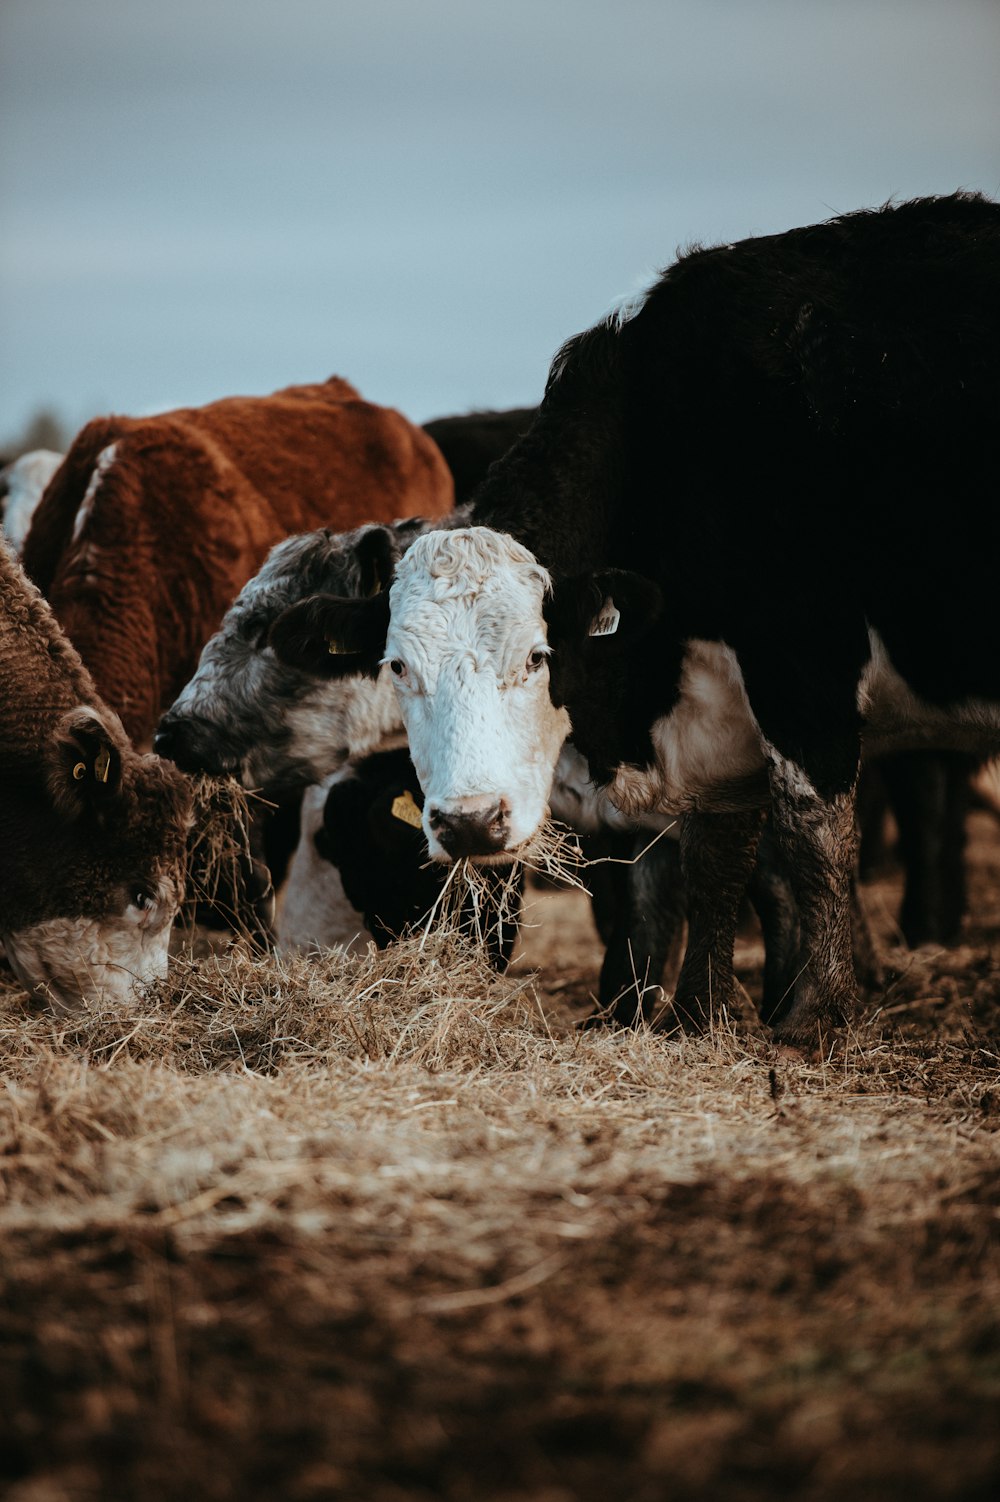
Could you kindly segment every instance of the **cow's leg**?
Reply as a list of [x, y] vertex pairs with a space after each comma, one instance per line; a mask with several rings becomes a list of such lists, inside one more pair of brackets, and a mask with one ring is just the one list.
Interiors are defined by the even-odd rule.
[[650, 1017], [662, 995], [660, 987], [664, 969], [671, 952], [682, 936], [686, 906], [678, 842], [665, 835], [650, 843], [652, 836], [646, 830], [630, 838], [630, 859], [609, 866], [616, 894], [615, 915], [600, 976], [599, 997], [605, 1018], [629, 1026], [641, 1015]]
[[777, 1023], [776, 1035], [784, 1041], [812, 1045], [825, 1032], [852, 1019], [857, 1010], [857, 982], [853, 958], [852, 891], [857, 859], [855, 800], [861, 757], [861, 724], [858, 712], [858, 685], [870, 652], [867, 628], [852, 606], [833, 599], [811, 613], [801, 636], [795, 636], [779, 619], [770, 631], [762, 631], [739, 654], [749, 702], [761, 732], [770, 781], [772, 827], [784, 855], [799, 914], [801, 944], [792, 1004]]
[[854, 805], [854, 776], [847, 786], [830, 791], [797, 760], [788, 759], [772, 746], [769, 752], [774, 829], [786, 856], [801, 925], [801, 949], [792, 1004], [778, 1022], [777, 1035], [789, 1042], [815, 1042], [822, 1031], [848, 1022], [857, 1010], [857, 984], [853, 958], [852, 897], [857, 851]]
[[957, 938], [966, 906], [964, 846], [972, 759], [962, 753], [911, 751], [885, 757], [880, 766], [899, 833], [899, 852], [905, 872], [900, 928], [910, 948], [926, 942], [951, 943]]
[[800, 932], [798, 909], [784, 857], [769, 820], [764, 827], [758, 848], [756, 864], [749, 881], [747, 895], [760, 923], [765, 955], [760, 1015], [765, 1023], [771, 1024], [791, 1005], [799, 962]]
[[858, 873], [856, 868], [852, 874], [850, 888], [852, 942], [855, 974], [860, 987], [867, 992], [882, 991], [888, 983], [890, 972], [881, 956], [861, 893]]
[[761, 810], [737, 813], [687, 813], [681, 823], [681, 861], [687, 891], [688, 913], [688, 943], [674, 998], [674, 1011], [681, 1024], [693, 1030], [704, 1026], [713, 1012], [733, 1007], [735, 999], [733, 955], [740, 903], [753, 868], [763, 817]]

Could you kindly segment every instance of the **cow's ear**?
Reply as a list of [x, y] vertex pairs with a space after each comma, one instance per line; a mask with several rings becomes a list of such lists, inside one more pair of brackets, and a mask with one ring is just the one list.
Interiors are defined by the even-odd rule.
[[355, 551], [360, 573], [361, 588], [360, 593], [367, 598], [387, 589], [392, 581], [400, 554], [400, 550], [394, 534], [389, 528], [376, 525], [364, 530], [355, 547]]
[[663, 603], [662, 593], [654, 581], [633, 571], [610, 569], [557, 582], [553, 595], [546, 608], [552, 643], [587, 638], [617, 638], [626, 641], [642, 635], [660, 615]]
[[417, 783], [412, 787], [400, 780], [388, 784], [373, 801], [369, 809], [367, 819], [368, 831], [374, 846], [388, 858], [422, 862], [427, 860], [427, 848], [422, 826], [423, 796]]
[[121, 785], [122, 769], [119, 728], [112, 725], [106, 715], [89, 706], [80, 706], [65, 713], [61, 718], [46, 753], [46, 774], [48, 786], [56, 811], [69, 820], [79, 819], [86, 811], [99, 812], [110, 808], [117, 799]]
[[388, 592], [384, 590], [369, 598], [359, 600], [328, 595], [312, 596], [290, 607], [274, 620], [268, 634], [268, 641], [281, 661], [322, 677], [377, 676], [384, 651], [389, 620]]

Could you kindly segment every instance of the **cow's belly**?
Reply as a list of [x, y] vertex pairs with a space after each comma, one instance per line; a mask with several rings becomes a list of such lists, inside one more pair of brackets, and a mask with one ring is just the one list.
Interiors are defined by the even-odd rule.
[[865, 754], [869, 756], [909, 749], [949, 749], [991, 756], [1000, 754], [1000, 701], [973, 697], [945, 705], [930, 702], [920, 697], [897, 671], [878, 633], [869, 629], [871, 656], [859, 683], [858, 706], [864, 721], [863, 741]]
[[681, 672], [679, 699], [672, 711], [655, 722], [651, 734], [657, 761], [647, 768], [619, 767], [608, 791], [614, 803], [631, 818], [651, 810], [676, 814], [700, 808], [738, 809], [760, 803], [766, 795], [766, 763], [760, 730], [750, 708], [740, 667], [732, 649], [720, 643], [697, 640], [688, 642]]

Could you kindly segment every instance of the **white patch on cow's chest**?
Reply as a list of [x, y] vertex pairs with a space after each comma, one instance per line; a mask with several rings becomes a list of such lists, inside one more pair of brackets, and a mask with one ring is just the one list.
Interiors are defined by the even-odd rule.
[[651, 732], [657, 763], [645, 769], [619, 767], [609, 791], [615, 803], [631, 815], [650, 809], [678, 813], [701, 806], [709, 795], [731, 787], [740, 787], [763, 772], [766, 765], [760, 730], [752, 713], [735, 653], [724, 644], [694, 639], [687, 644], [681, 673], [679, 701], [669, 714], [656, 721]]
[[347, 952], [364, 952], [369, 938], [363, 916], [352, 907], [345, 894], [341, 875], [336, 866], [320, 856], [315, 843], [316, 832], [322, 828], [325, 805], [331, 786], [336, 782], [354, 774], [348, 769], [307, 790], [302, 799], [300, 840], [289, 869], [288, 877], [280, 897], [277, 921], [277, 944], [280, 953], [303, 952], [340, 946]]
[[641, 810], [633, 817], [626, 816], [612, 801], [606, 788], [594, 786], [588, 762], [575, 747], [567, 743], [561, 750], [556, 766], [549, 796], [550, 817], [555, 821], [568, 826], [580, 834], [591, 835], [605, 830], [628, 831], [640, 828], [677, 835], [679, 831], [676, 816], [654, 810]]

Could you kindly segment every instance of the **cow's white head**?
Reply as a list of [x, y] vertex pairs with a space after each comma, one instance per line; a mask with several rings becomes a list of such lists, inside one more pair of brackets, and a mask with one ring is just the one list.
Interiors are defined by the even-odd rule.
[[413, 761], [424, 793], [424, 828], [431, 856], [442, 860], [468, 855], [494, 861], [506, 858], [533, 835], [545, 816], [554, 767], [570, 725], [567, 714], [554, 706], [549, 695], [548, 644], [542, 604], [550, 586], [549, 576], [526, 548], [504, 534], [477, 527], [426, 535], [402, 558], [390, 591], [390, 617], [384, 654], [393, 677]]
[[[468, 855], [490, 864], [508, 860], [534, 835], [545, 815], [556, 762], [579, 705], [587, 717], [616, 723], [634, 645], [660, 610], [660, 591], [649, 579], [614, 569], [564, 579], [550, 600], [551, 577], [529, 550], [509, 536], [482, 526], [430, 532], [417, 540], [399, 562], [391, 588], [365, 600], [316, 595], [287, 610], [271, 628], [268, 639], [278, 658], [326, 676], [376, 675], [389, 669], [424, 798], [423, 825], [432, 857], [442, 861]], [[551, 676], [548, 620], [554, 628]], [[627, 737], [622, 742], [624, 760], [632, 748]], [[600, 749], [609, 766], [619, 758]], [[577, 738], [587, 728], [573, 722]]]
[[364, 601], [316, 596], [289, 611], [271, 630], [270, 641], [279, 657], [327, 674], [376, 674], [388, 664], [424, 798], [423, 825], [431, 855], [441, 861], [469, 855], [493, 864], [510, 859], [544, 820], [554, 767], [570, 724], [565, 709], [555, 707], [549, 693], [548, 643], [542, 604], [551, 585], [547, 573], [528, 550], [508, 536], [480, 526], [431, 532], [414, 542], [398, 564], [391, 590]]

